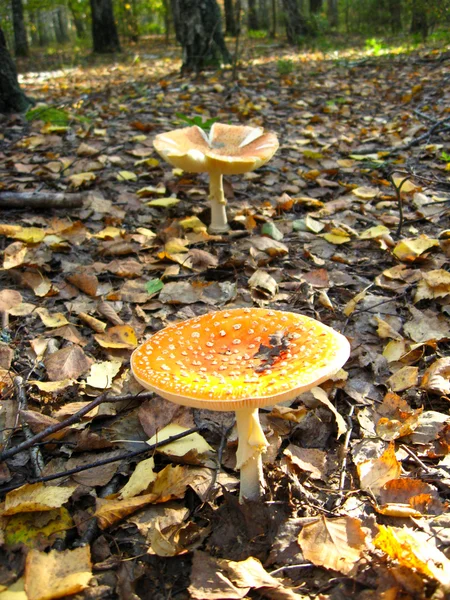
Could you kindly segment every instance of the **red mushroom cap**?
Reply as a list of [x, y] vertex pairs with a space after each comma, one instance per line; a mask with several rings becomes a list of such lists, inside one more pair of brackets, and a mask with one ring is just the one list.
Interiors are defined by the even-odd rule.
[[256, 308], [240, 308], [210, 313], [171, 325], [153, 335], [150, 339], [135, 350], [131, 358], [131, 366], [135, 377], [143, 386], [178, 404], [219, 411], [233, 411], [241, 408], [260, 407], [291, 399], [326, 380], [340, 369], [348, 358], [350, 351], [349, 343], [343, 335], [314, 319], [295, 313]]

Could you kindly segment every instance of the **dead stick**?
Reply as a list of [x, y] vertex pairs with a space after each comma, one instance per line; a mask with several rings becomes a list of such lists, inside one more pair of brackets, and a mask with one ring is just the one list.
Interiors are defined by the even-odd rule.
[[[32, 440], [33, 435], [29, 426], [23, 418], [22, 411], [27, 410], [28, 406], [28, 401], [24, 387], [24, 379], [20, 376], [16, 376], [14, 379], [14, 385], [15, 393], [18, 405], [18, 412], [22, 427], [26, 440]], [[30, 458], [33, 471], [35, 477], [39, 477], [44, 468], [44, 463], [40, 448], [36, 446], [34, 447], [30, 447]]]
[[32, 437], [10, 449], [3, 451], [0, 455], [0, 461], [3, 461], [28, 448], [47, 437], [77, 422], [86, 414], [95, 408], [103, 402], [115, 402], [131, 400], [138, 398], [143, 401], [154, 396], [153, 392], [144, 393], [138, 396], [130, 394], [109, 397], [106, 391], [94, 400], [72, 415], [59, 423], [53, 425], [46, 428]]
[[[147, 445], [142, 449], [126, 453], [113, 457], [96, 461], [90, 464], [83, 465], [57, 473], [40, 477], [26, 481], [27, 484], [43, 483], [49, 481], [69, 476], [77, 473], [108, 464], [135, 457], [148, 452], [154, 452], [155, 449], [183, 438], [198, 432], [206, 428], [206, 425], [201, 425], [172, 436], [166, 439], [151, 445]], [[18, 484], [2, 488], [0, 488], [0, 494], [6, 493], [24, 485], [24, 483]]]
[[82, 194], [70, 193], [30, 192], [0, 192], [0, 207], [5, 208], [74, 208], [82, 206], [84, 198]]

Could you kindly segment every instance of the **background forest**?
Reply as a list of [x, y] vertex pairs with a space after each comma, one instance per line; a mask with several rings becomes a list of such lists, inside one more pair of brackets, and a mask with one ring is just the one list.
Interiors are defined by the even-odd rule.
[[[295, 45], [312, 44], [327, 50], [350, 35], [358, 37], [376, 52], [382, 48], [383, 42], [379, 39], [397, 35], [411, 34], [413, 43], [423, 41], [429, 36], [442, 37], [450, 21], [450, 0], [231, 0], [223, 0], [219, 2], [223, 17], [223, 28], [226, 36], [234, 36], [243, 30], [252, 38], [279, 38]], [[200, 3], [184, 0], [12, 0], [0, 4], [0, 25], [4, 32], [10, 49], [14, 49], [15, 57], [25, 57], [40, 49], [51, 55], [69, 44], [72, 58], [92, 48], [99, 52], [119, 51], [121, 44], [133, 44], [150, 35], [164, 35], [167, 42], [174, 33], [177, 22], [176, 14], [191, 15], [193, 6], [212, 13], [217, 10], [216, 0], [204, 0]]]

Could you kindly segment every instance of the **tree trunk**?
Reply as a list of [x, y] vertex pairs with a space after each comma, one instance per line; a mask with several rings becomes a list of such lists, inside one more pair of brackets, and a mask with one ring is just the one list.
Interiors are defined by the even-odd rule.
[[234, 10], [233, 0], [224, 0], [225, 20], [225, 32], [227, 36], [232, 36], [232, 37], [236, 36], [237, 32], [236, 22]]
[[427, 37], [428, 33], [428, 22], [426, 10], [426, 6], [424, 0], [413, 0], [412, 5], [412, 15], [411, 26], [410, 30], [411, 34], [420, 34], [423, 40], [425, 41]]
[[[334, 28], [338, 27], [339, 22], [338, 9], [338, 0], [328, 0], [327, 12], [328, 20], [330, 27]], [[398, 0], [389, 0], [394, 3]]]
[[86, 37], [86, 29], [84, 20], [81, 12], [76, 1], [77, 0], [68, 0], [68, 7], [71, 13], [76, 30], [76, 34], [77, 38], [82, 39]]
[[258, 30], [259, 28], [259, 23], [257, 9], [256, 4], [256, 0], [248, 0], [248, 20], [247, 22], [249, 31], [250, 30]]
[[304, 19], [301, 14], [296, 0], [283, 0], [283, 5], [285, 13], [286, 34], [289, 43], [294, 45], [298, 43], [300, 37], [307, 34], [307, 27]]
[[101, 53], [108, 53], [121, 51], [119, 38], [114, 18], [112, 0], [90, 0], [92, 19], [92, 26], [93, 46], [94, 52]]
[[231, 57], [226, 47], [222, 31], [221, 16], [220, 10], [216, 0], [172, 0], [172, 12], [177, 40], [181, 44], [183, 51], [183, 60], [182, 71], [200, 71], [208, 67], [219, 67], [222, 62], [231, 63]]
[[259, 26], [260, 28], [264, 30], [268, 30], [269, 28], [269, 11], [268, 7], [267, 0], [259, 0], [258, 14]]
[[16, 69], [13, 61], [6, 47], [6, 41], [2, 30], [0, 28], [0, 113], [19, 112], [25, 111], [32, 103], [21, 90], [18, 82]]
[[16, 56], [24, 57], [28, 56], [29, 52], [26, 29], [25, 26], [24, 16], [22, 0], [11, 0], [11, 4], [13, 20], [14, 36], [14, 48]]
[[277, 1], [275, 0], [271, 0], [271, 23], [270, 28], [269, 37], [273, 39], [276, 37], [277, 27]]
[[69, 41], [69, 36], [68, 31], [66, 10], [64, 6], [59, 6], [54, 10], [53, 15], [54, 28], [57, 42], [61, 44], [65, 43]]
[[402, 27], [401, 18], [402, 8], [402, 4], [401, 0], [388, 0], [388, 5], [390, 16], [390, 24], [392, 33], [399, 33]]
[[322, 9], [322, 0], [310, 0], [310, 10], [311, 14], [319, 14]]

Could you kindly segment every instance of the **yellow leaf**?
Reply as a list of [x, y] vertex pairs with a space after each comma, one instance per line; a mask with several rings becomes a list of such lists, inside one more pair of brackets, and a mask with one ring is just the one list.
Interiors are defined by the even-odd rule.
[[343, 244], [349, 242], [351, 238], [347, 232], [343, 230], [338, 228], [334, 228], [329, 232], [321, 235], [322, 237], [332, 244], [337, 245]]
[[407, 239], [403, 240], [396, 245], [392, 253], [400, 260], [407, 262], [412, 262], [418, 258], [423, 253], [433, 247], [439, 246], [439, 241], [436, 239], [429, 238], [425, 235], [421, 235], [420, 237]]
[[118, 172], [116, 176], [117, 180], [122, 181], [137, 181], [138, 177], [134, 172], [123, 170], [122, 170]]
[[374, 538], [373, 542], [375, 546], [383, 551], [394, 560], [398, 561], [401, 566], [413, 569], [424, 575], [432, 578], [438, 581], [445, 586], [450, 586], [450, 560], [441, 552], [436, 547], [430, 539], [428, 533], [413, 530], [407, 527], [401, 528], [397, 528], [380, 525], [378, 535]]
[[2, 514], [4, 516], [19, 513], [41, 511], [47, 511], [59, 508], [67, 501], [73, 493], [75, 489], [74, 487], [50, 486], [46, 487], [40, 482], [35, 484], [26, 484], [17, 489], [7, 493]]
[[5, 545], [12, 546], [20, 543], [29, 548], [43, 549], [47, 548], [51, 545], [58, 539], [64, 539], [67, 533], [73, 526], [73, 521], [67, 509], [63, 508], [46, 511], [44, 519], [41, 512], [21, 513], [10, 516], [7, 521], [5, 528]]
[[124, 230], [116, 227], [110, 226], [108, 226], [95, 234], [91, 237], [93, 237], [97, 239], [111, 239], [109, 240], [115, 239], [122, 236], [124, 232]]
[[105, 389], [110, 388], [113, 383], [114, 378], [121, 368], [121, 361], [105, 361], [96, 363], [92, 365], [86, 380], [86, 384], [92, 387], [100, 389]]
[[94, 336], [99, 345], [106, 348], [123, 348], [132, 349], [136, 347], [138, 342], [137, 341], [136, 333], [132, 327], [127, 325], [118, 325], [111, 328], [104, 334], [99, 334]]
[[28, 600], [28, 596], [25, 592], [24, 585], [24, 578], [22, 577], [9, 586], [7, 589], [0, 585], [0, 600]]
[[81, 186], [86, 183], [94, 181], [96, 177], [95, 173], [91, 172], [83, 172], [85, 173], [80, 173], [72, 175], [69, 178], [70, 182], [73, 187], [77, 188]]
[[43, 307], [39, 307], [35, 311], [39, 316], [46, 327], [54, 328], [63, 326], [69, 324], [69, 322], [66, 318], [62, 313], [55, 313], [51, 314], [47, 309]]
[[92, 567], [90, 557], [90, 547], [87, 545], [82, 547], [63, 551], [52, 550], [48, 553], [31, 550], [27, 556], [25, 568], [25, 588], [28, 600], [51, 600], [80, 592], [86, 588], [92, 576]]
[[345, 306], [343, 310], [344, 314], [348, 317], [349, 316], [353, 313], [356, 308], [356, 306], [360, 301], [364, 299], [368, 290], [371, 286], [368, 286], [362, 291], [355, 295], [354, 298], [349, 301]]
[[137, 190], [136, 194], [140, 197], [148, 197], [152, 195], [164, 195], [166, 192], [166, 188], [163, 186], [156, 187], [154, 186], [147, 186], [138, 190]]
[[180, 200], [174, 197], [168, 197], [166, 198], [161, 198], [153, 200], [150, 201], [146, 203], [148, 207], [149, 206], [168, 208], [177, 204], [181, 201]]
[[[160, 453], [174, 456], [183, 457], [191, 452], [198, 454], [205, 454], [209, 452], [213, 452], [213, 449], [199, 433], [193, 433], [190, 435], [165, 445], [156, 450]], [[184, 432], [188, 430], [188, 429], [173, 422], [162, 429], [146, 442], [150, 445], [152, 445]]]
[[125, 499], [133, 497], [145, 492], [151, 483], [155, 480], [157, 475], [154, 471], [154, 467], [155, 465], [153, 457], [151, 457], [138, 463], [128, 482], [120, 491], [120, 498]]
[[179, 221], [179, 223], [183, 229], [187, 230], [191, 229], [195, 232], [207, 231], [207, 226], [196, 216], [192, 216]]
[[385, 236], [390, 235], [390, 230], [386, 226], [380, 225], [379, 226], [375, 226], [367, 229], [360, 234], [360, 239], [374, 239], [381, 238]]
[[362, 186], [363, 187], [359, 187], [352, 190], [353, 195], [354, 195], [361, 199], [372, 199], [378, 196], [380, 192], [379, 189]]
[[390, 377], [387, 380], [387, 385], [394, 391], [403, 391], [412, 387], [416, 386], [418, 382], [418, 375], [419, 371], [418, 367], [409, 366], [405, 366], [400, 369]]

